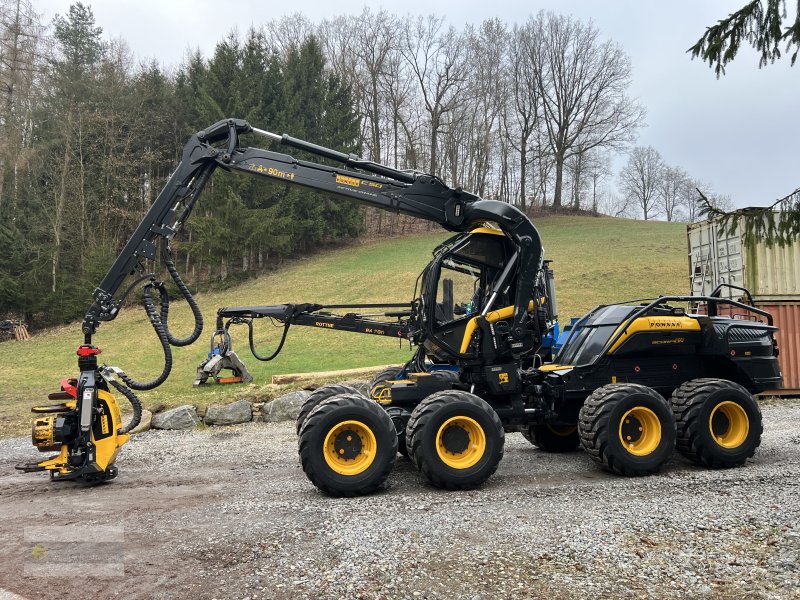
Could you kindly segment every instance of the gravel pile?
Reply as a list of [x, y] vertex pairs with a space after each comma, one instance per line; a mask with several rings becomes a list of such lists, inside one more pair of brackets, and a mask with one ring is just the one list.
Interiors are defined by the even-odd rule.
[[[384, 492], [366, 498], [330, 499], [316, 492], [298, 466], [294, 423], [257, 423], [179, 432], [153, 431], [140, 435], [122, 449], [119, 478], [111, 484], [88, 489], [47, 482], [44, 476], [12, 474], [13, 463], [32, 458], [27, 439], [0, 440], [0, 500], [5, 518], [0, 526], [0, 587], [30, 597], [68, 597], [71, 593], [125, 594], [132, 597], [263, 598], [398, 598], [599, 597], [800, 598], [800, 402], [763, 406], [765, 420], [763, 445], [746, 467], [727, 471], [700, 470], [677, 455], [659, 476], [629, 480], [603, 473], [581, 452], [553, 456], [539, 451], [518, 434], [507, 435], [505, 457], [496, 475], [479, 491], [449, 493], [430, 488], [401, 456]], [[66, 579], [57, 590], [21, 576], [33, 544], [21, 534], [26, 525], [60, 524], [124, 526], [124, 577], [105, 579]]]

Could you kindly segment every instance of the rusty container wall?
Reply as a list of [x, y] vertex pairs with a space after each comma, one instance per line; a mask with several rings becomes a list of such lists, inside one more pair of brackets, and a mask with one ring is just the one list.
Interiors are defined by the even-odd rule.
[[779, 329], [776, 335], [779, 351], [779, 362], [783, 378], [783, 389], [778, 392], [783, 395], [800, 395], [800, 300], [796, 302], [757, 302], [758, 308], [765, 310], [772, 315], [775, 324]]
[[[778, 358], [783, 380], [781, 389], [775, 390], [768, 390], [761, 394], [766, 396], [773, 395], [800, 396], [800, 299], [796, 302], [756, 302], [756, 307], [770, 313], [773, 319], [773, 325], [777, 327], [778, 331], [775, 335], [778, 344], [779, 352]], [[739, 319], [765, 321], [762, 316], [737, 307], [722, 304], [718, 308], [718, 315]], [[707, 315], [707, 306], [703, 303], [699, 303], [696, 307], [696, 314]]]

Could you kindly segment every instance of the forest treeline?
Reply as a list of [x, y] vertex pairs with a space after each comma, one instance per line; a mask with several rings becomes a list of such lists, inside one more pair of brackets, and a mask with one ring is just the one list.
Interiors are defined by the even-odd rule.
[[[177, 164], [181, 149], [190, 134], [228, 116], [244, 117], [256, 126], [291, 135], [399, 168], [431, 172], [453, 185], [518, 205], [522, 210], [570, 208], [628, 215], [636, 204], [636, 186], [630, 184], [622, 196], [608, 191], [612, 155], [629, 150], [645, 117], [644, 107], [628, 93], [632, 75], [629, 57], [588, 22], [544, 12], [512, 26], [496, 19], [458, 30], [436, 16], [402, 17], [366, 9], [360, 14], [313, 23], [300, 15], [272, 21], [245, 32], [231, 32], [218, 42], [211, 57], [191, 51], [177, 67], [138, 60], [123, 41], [106, 39], [89, 6], [77, 2], [50, 23], [44, 23], [29, 0], [0, 0], [0, 315], [16, 315], [43, 324], [80, 318], [96, 285]], [[357, 236], [367, 230], [379, 234], [402, 230], [408, 223], [389, 215], [309, 192], [217, 172], [174, 249], [192, 287], [249, 276], [285, 258]], [[675, 205], [664, 215], [676, 219], [681, 213]]]

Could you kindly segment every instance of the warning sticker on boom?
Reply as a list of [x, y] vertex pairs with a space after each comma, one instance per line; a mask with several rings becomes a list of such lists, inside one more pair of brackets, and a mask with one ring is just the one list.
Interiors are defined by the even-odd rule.
[[342, 184], [354, 187], [359, 187], [361, 183], [360, 179], [356, 178], [337, 174], [335, 179], [337, 184]]

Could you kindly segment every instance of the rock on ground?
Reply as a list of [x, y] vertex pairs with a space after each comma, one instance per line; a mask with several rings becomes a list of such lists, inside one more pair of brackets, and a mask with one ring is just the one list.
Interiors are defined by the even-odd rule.
[[230, 404], [224, 405], [210, 405], [207, 409], [205, 414], [204, 421], [207, 425], [229, 425], [249, 422], [252, 418], [252, 408], [251, 404], [248, 400], [242, 399]]
[[153, 414], [150, 410], [143, 409], [141, 419], [139, 424], [128, 433], [133, 434], [137, 434], [142, 433], [148, 431], [151, 427], [152, 422]]
[[300, 390], [287, 393], [279, 397], [262, 407], [262, 421], [267, 422], [292, 421], [296, 419], [303, 404], [312, 392], [305, 390]]
[[171, 429], [176, 430], [192, 428], [200, 422], [195, 407], [191, 405], [184, 405], [152, 416], [152, 427], [156, 429]]

